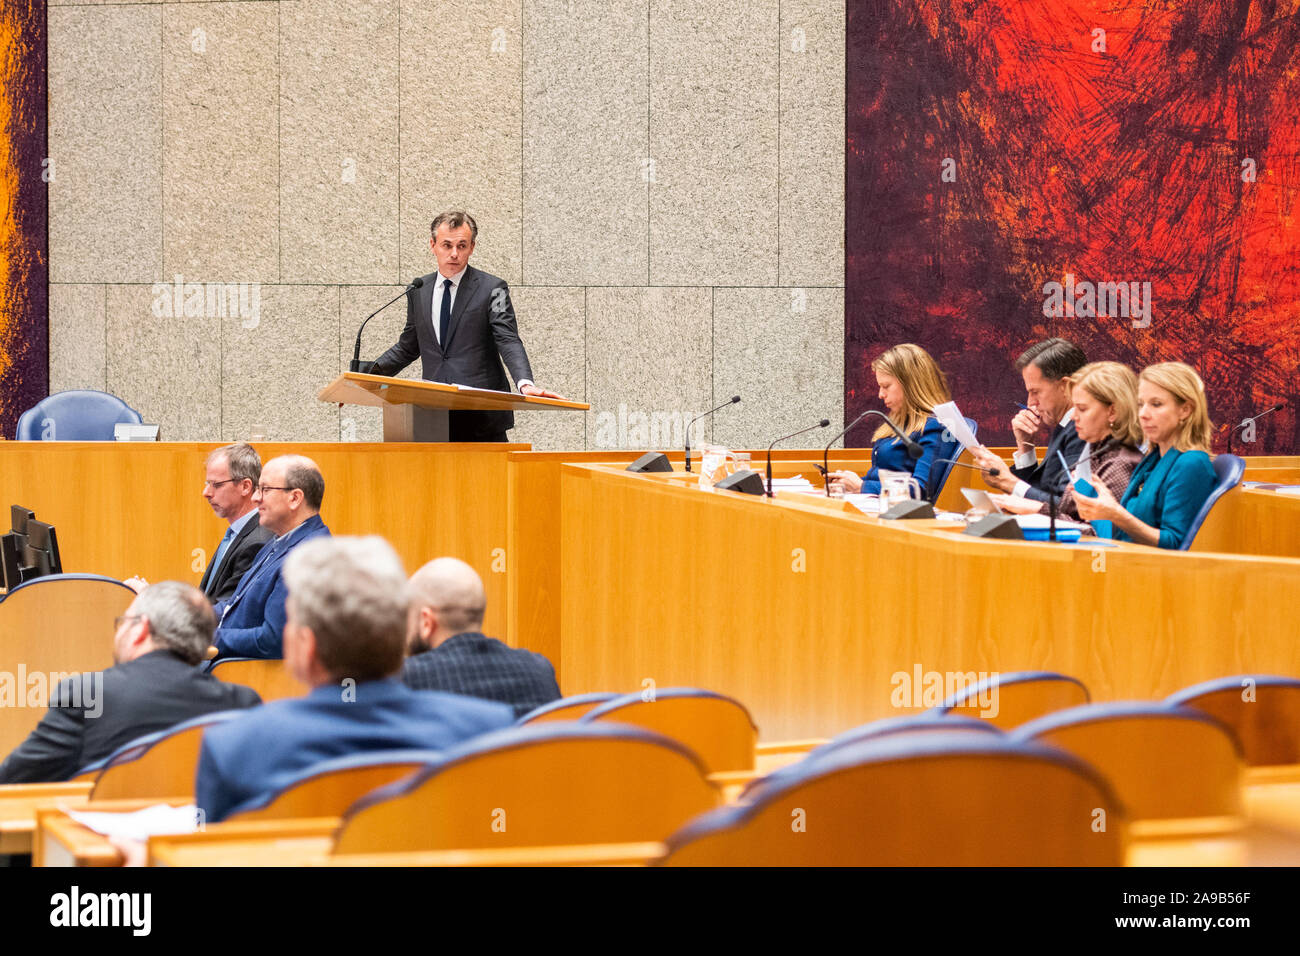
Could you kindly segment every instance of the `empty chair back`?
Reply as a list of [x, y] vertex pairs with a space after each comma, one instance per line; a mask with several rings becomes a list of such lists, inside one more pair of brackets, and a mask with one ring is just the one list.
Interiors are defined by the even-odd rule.
[[[28, 674], [63, 675], [101, 670], [113, 666], [112, 639], [114, 618], [126, 611], [136, 594], [117, 579], [87, 574], [61, 574], [38, 578], [18, 586], [0, 602], [0, 660], [11, 662], [0, 666], [11, 671], [22, 661]], [[0, 755], [7, 755], [25, 739], [45, 713], [40, 707], [4, 707], [0, 721]]]
[[1211, 715], [1232, 729], [1240, 743], [1247, 764], [1252, 766], [1300, 764], [1300, 679], [1274, 675], [1241, 675], [1218, 679], [1189, 687], [1170, 696], [1166, 703], [1193, 708]]
[[1219, 454], [1214, 457], [1212, 464], [1216, 477], [1216, 484], [1199, 511], [1192, 520], [1180, 546], [1180, 550], [1189, 550], [1198, 532], [1214, 506], [1223, 495], [1239, 484], [1244, 474], [1245, 464], [1243, 458], [1230, 454]]
[[89, 390], [69, 390], [51, 395], [21, 414], [17, 425], [16, 436], [18, 440], [103, 441], [114, 441], [114, 425], [118, 423], [141, 424], [141, 414], [115, 396], [101, 391]]
[[1002, 736], [1002, 731], [986, 721], [960, 716], [944, 716], [934, 709], [917, 715], [878, 720], [847, 730], [811, 751], [799, 762], [790, 764], [749, 782], [741, 791], [740, 799], [753, 802], [764, 789], [781, 785], [792, 776], [804, 773], [803, 762], [821, 760], [835, 755], [845, 748], [854, 746], [865, 741], [888, 737], [913, 739], [931, 735], [951, 736], [968, 734]]
[[522, 725], [550, 721], [577, 720], [597, 706], [620, 695], [610, 692], [593, 692], [559, 699], [540, 706], [525, 714], [516, 721], [517, 725]]
[[195, 779], [203, 732], [207, 727], [242, 715], [243, 710], [217, 712], [183, 722], [169, 729], [144, 736], [120, 748], [106, 759], [90, 795], [91, 801], [133, 798], [173, 797], [194, 797]]
[[691, 817], [720, 803], [720, 790], [707, 780], [700, 760], [677, 742], [642, 729], [612, 724], [559, 723], [511, 729], [486, 735], [448, 753], [443, 762], [418, 773], [412, 780], [386, 787], [362, 799], [346, 815], [336, 842], [335, 853], [661, 841]]
[[1037, 745], [969, 733], [949, 736], [887, 737], [865, 741], [827, 758], [802, 764], [803, 772], [764, 792], [754, 802], [727, 807], [698, 818], [668, 840], [668, 865], [735, 866], [768, 865], [995, 866], [1118, 865], [1122, 859], [1122, 810], [1111, 790], [1097, 772], [1069, 754]]
[[1090, 695], [1081, 681], [1058, 673], [1039, 671], [1028, 671], [992, 675], [985, 679], [971, 684], [953, 694], [938, 710], [942, 714], [982, 719], [1003, 730], [1010, 730], [1028, 721], [1052, 712], [1089, 703]]
[[264, 703], [283, 698], [304, 696], [307, 688], [289, 674], [283, 660], [240, 658], [224, 658], [215, 661], [211, 669], [211, 674], [220, 680], [249, 687], [257, 692]]
[[1240, 779], [1242, 760], [1240, 748], [1230, 730], [1211, 716], [1188, 708], [1143, 702], [1091, 704], [1055, 713], [1025, 724], [1012, 734], [1012, 739], [1060, 747], [1090, 764], [1111, 784], [1132, 820], [1237, 815], [1241, 814]]
[[284, 819], [342, 815], [361, 798], [383, 787], [404, 779], [442, 759], [442, 752], [429, 750], [398, 750], [356, 754], [329, 760], [313, 766], [280, 789], [234, 811], [228, 816], [228, 820]]
[[736, 700], [714, 692], [692, 688], [669, 688], [656, 691], [652, 700], [645, 700], [640, 693], [625, 694], [598, 706], [581, 718], [583, 723], [615, 721], [651, 730], [678, 741], [700, 756], [709, 773], [752, 770], [755, 765], [755, 750], [758, 732], [746, 708]]

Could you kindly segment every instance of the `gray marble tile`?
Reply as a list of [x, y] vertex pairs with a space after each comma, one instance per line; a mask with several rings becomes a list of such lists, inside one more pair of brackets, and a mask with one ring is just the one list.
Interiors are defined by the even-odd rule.
[[807, 0], [781, 0], [780, 270], [780, 285], [844, 285], [844, 164], [845, 12], [842, 4], [828, 4]]
[[[400, 36], [410, 40], [401, 44], [400, 185], [400, 278], [406, 281], [436, 268], [429, 247], [431, 221], [438, 212], [455, 208], [469, 211], [480, 227], [473, 265], [512, 283], [519, 282], [521, 246], [521, 61], [520, 0], [403, 0], [400, 12]], [[443, 57], [438, 51], [458, 51], [458, 57]]]
[[773, 285], [777, 282], [778, 72], [778, 0], [651, 0], [650, 45], [650, 156], [654, 162], [654, 180], [650, 186], [650, 284]]
[[742, 404], [714, 416], [712, 432], [717, 442], [733, 448], [765, 448], [772, 440], [828, 417], [832, 426], [791, 440], [788, 447], [822, 447], [843, 425], [844, 377], [844, 297], [842, 289], [717, 289], [715, 295], [714, 326], [713, 405], [736, 393], [742, 395]]
[[648, 46], [646, 0], [526, 0], [524, 7], [524, 128], [523, 261], [525, 281], [546, 284], [643, 285], [647, 283], [648, 191], [644, 162], [648, 157]]
[[169, 281], [179, 274], [188, 282], [275, 282], [279, 277], [278, 87], [277, 6], [267, 3], [216, 2], [204, 4], [166, 4], [163, 13], [163, 91], [165, 163], [163, 176], [164, 270]]
[[337, 406], [317, 401], [316, 394], [337, 376], [336, 366], [340, 324], [338, 289], [330, 286], [261, 286], [259, 307], [222, 319], [222, 441], [247, 440], [256, 430], [269, 441], [331, 442], [339, 438], [340, 413]]
[[682, 442], [686, 422], [709, 407], [712, 390], [712, 291], [707, 288], [656, 288], [632, 289], [594, 288], [587, 291], [587, 379], [588, 399], [587, 446], [592, 449], [617, 448], [673, 448]]
[[397, 111], [398, 25], [396, 0], [313, 0], [307, 3], [285, 3], [280, 9], [280, 228], [282, 282], [341, 283], [388, 282], [398, 280], [398, 176]]
[[161, 240], [162, 74], [159, 52], [161, 9], [147, 6], [115, 6], [103, 8], [59, 7], [48, 12], [49, 182], [49, 257], [51, 282], [151, 282], [160, 277], [162, 262]]
[[146, 423], [159, 424], [161, 441], [215, 441], [220, 439], [222, 399], [221, 318], [207, 316], [205, 295], [190, 296], [190, 313], [187, 317], [183, 286], [179, 312], [171, 284], [107, 286], [107, 390], [140, 411]]
[[49, 288], [49, 369], [51, 393], [75, 389], [106, 390], [106, 351], [105, 286], [96, 284], [51, 284]]

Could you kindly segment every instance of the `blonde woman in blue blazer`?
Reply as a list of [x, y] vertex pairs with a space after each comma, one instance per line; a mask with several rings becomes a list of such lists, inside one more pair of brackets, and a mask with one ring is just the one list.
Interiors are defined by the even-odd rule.
[[1103, 484], [1096, 485], [1097, 498], [1076, 496], [1077, 509], [1084, 520], [1112, 520], [1116, 538], [1168, 549], [1179, 549], [1193, 521], [1217, 483], [1209, 454], [1212, 427], [1209, 419], [1203, 382], [1194, 369], [1184, 363], [1170, 362], [1149, 366], [1138, 376], [1139, 421], [1148, 443], [1148, 452], [1136, 468], [1121, 500], [1117, 501]]

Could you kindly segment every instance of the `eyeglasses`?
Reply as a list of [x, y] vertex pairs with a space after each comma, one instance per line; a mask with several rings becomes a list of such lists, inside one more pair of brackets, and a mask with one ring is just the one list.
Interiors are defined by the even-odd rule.
[[257, 487], [257, 492], [264, 495], [267, 491], [277, 490], [289, 492], [289, 491], [296, 490], [286, 486], [270, 486], [263, 484], [259, 484]]
[[210, 488], [214, 490], [225, 484], [238, 480], [233, 478], [220, 481], [205, 480], [204, 485], [205, 490]]
[[114, 620], [114, 629], [115, 631], [119, 630], [124, 622], [132, 620], [143, 620], [143, 615], [133, 615], [125, 614], [117, 616]]

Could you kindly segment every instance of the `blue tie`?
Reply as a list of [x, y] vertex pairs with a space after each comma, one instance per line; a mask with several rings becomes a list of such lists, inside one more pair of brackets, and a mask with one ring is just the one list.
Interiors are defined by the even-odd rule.
[[451, 311], [451, 298], [452, 280], [445, 279], [440, 311], [440, 345], [446, 350]]
[[234, 533], [233, 527], [228, 528], [219, 545], [214, 556], [212, 565], [214, 574], [219, 570], [222, 560]]

